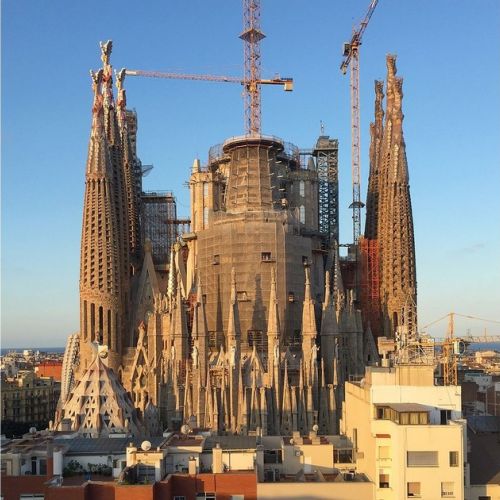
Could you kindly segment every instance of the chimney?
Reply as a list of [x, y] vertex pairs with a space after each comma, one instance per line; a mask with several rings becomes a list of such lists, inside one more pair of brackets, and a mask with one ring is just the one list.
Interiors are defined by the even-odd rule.
[[212, 469], [214, 474], [223, 473], [222, 451], [222, 448], [221, 448], [219, 443], [216, 443], [216, 445], [213, 449], [212, 452], [213, 456]]
[[190, 456], [188, 462], [188, 471], [189, 475], [193, 476], [197, 474], [197, 467], [196, 460], [194, 456]]

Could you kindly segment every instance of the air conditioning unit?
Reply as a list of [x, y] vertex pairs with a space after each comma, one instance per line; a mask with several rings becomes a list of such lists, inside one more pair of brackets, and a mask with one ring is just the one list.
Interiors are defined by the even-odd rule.
[[349, 472], [345, 472], [343, 475], [344, 480], [347, 481], [354, 481], [355, 477], [355, 473], [350, 471]]

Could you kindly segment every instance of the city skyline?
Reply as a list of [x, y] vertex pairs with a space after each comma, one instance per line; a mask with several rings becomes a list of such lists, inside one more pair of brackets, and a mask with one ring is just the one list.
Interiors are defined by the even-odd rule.
[[[78, 329], [78, 267], [84, 172], [92, 96], [87, 70], [100, 67], [98, 40], [114, 39], [113, 66], [119, 67], [237, 75], [242, 74], [241, 19], [241, 4], [234, 1], [218, 21], [213, 2], [191, 2], [200, 12], [191, 12], [184, 2], [175, 2], [170, 13], [157, 2], [145, 13], [141, 9], [111, 17], [111, 6], [100, 7], [101, 17], [95, 16], [97, 1], [74, 7], [58, 1], [43, 7], [27, 1], [3, 6], [3, 77], [2, 152], [3, 175], [2, 192], [2, 326], [4, 346], [63, 345], [68, 334]], [[496, 320], [500, 275], [495, 259], [500, 244], [498, 226], [499, 202], [493, 187], [498, 186], [498, 116], [488, 111], [498, 108], [499, 67], [486, 70], [486, 63], [498, 60], [498, 44], [493, 43], [500, 9], [494, 2], [484, 2], [481, 13], [466, 1], [461, 13], [448, 2], [421, 2], [419, 8], [409, 3], [382, 1], [366, 34], [361, 51], [362, 167], [362, 199], [367, 191], [369, 123], [373, 118], [373, 80], [385, 74], [385, 53], [397, 52], [399, 73], [404, 79], [405, 134], [414, 208], [420, 326], [453, 310]], [[349, 38], [351, 26], [363, 17], [368, 2], [336, 3], [337, 12], [326, 2], [318, 2], [318, 10], [325, 13], [318, 22], [312, 6], [264, 1], [262, 24], [268, 38], [262, 44], [264, 76], [276, 73], [295, 78], [295, 91], [287, 96], [274, 88], [263, 91], [263, 130], [310, 149], [320, 131], [320, 119], [325, 125], [325, 133], [340, 140], [341, 242], [350, 242], [350, 127], [348, 78], [340, 74], [341, 42]], [[139, 122], [138, 153], [144, 164], [155, 163], [155, 168], [144, 181], [146, 189], [172, 190], [177, 197], [179, 214], [188, 215], [189, 191], [184, 187], [194, 156], [205, 160], [209, 147], [243, 131], [241, 89], [236, 86], [198, 82], [160, 81], [128, 78], [125, 83], [129, 106], [137, 109]], [[134, 43], [133, 27], [145, 27], [152, 21], [152, 27]], [[440, 47], [431, 28], [438, 28], [448, 47]], [[62, 28], [60, 36], [48, 35], [51, 24]], [[430, 27], [423, 40], [414, 36], [426, 24]], [[298, 25], [296, 41], [284, 27]], [[393, 30], [397, 13], [403, 13], [400, 29]], [[308, 53], [299, 40], [307, 40], [316, 53]], [[161, 45], [163, 36], [169, 54], [166, 63]], [[313, 19], [324, 26], [315, 30], [307, 21]], [[174, 30], [162, 33], [162, 19]], [[464, 27], [470, 26], [470, 36], [464, 36]], [[432, 9], [436, 17], [422, 15]], [[275, 21], [281, 13], [284, 22]]]

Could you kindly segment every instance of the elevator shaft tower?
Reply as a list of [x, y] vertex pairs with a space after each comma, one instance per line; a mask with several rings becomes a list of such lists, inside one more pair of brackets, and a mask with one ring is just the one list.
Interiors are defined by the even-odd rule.
[[312, 154], [316, 161], [316, 166], [318, 173], [318, 177], [319, 187], [318, 191], [319, 217], [319, 231], [325, 238], [328, 247], [334, 240], [338, 242], [339, 232], [338, 164], [338, 139], [332, 139], [328, 136], [321, 135], [318, 139]]

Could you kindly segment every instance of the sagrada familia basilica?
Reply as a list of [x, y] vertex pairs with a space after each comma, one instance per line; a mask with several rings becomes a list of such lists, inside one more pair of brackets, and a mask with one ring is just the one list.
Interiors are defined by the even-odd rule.
[[190, 227], [169, 247], [168, 266], [156, 265], [152, 240], [147, 237], [140, 168], [136, 147], [137, 116], [127, 108], [124, 86], [125, 71], [113, 73], [110, 63], [111, 41], [101, 45], [103, 68], [91, 73], [93, 94], [92, 123], [86, 168], [80, 267], [80, 331], [69, 338], [65, 356], [61, 399], [53, 425], [54, 429], [73, 429], [91, 437], [123, 432], [134, 435], [158, 435], [166, 429], [204, 429], [219, 433], [266, 435], [290, 435], [295, 431], [337, 434], [345, 381], [363, 374], [365, 366], [378, 363], [377, 336], [392, 336], [402, 324], [412, 331], [416, 318], [416, 281], [412, 218], [404, 140], [402, 130], [402, 80], [396, 76], [395, 58], [388, 55], [385, 120], [382, 82], [376, 82], [375, 120], [371, 130], [370, 168], [365, 235], [341, 257], [338, 238], [338, 176], [330, 177], [329, 212], [335, 222], [325, 235], [321, 209], [322, 161], [327, 157], [329, 169], [336, 169], [338, 141], [322, 135], [306, 160], [299, 149], [275, 137], [253, 134], [231, 138], [211, 149], [205, 166], [195, 159], [189, 181], [191, 201]]

